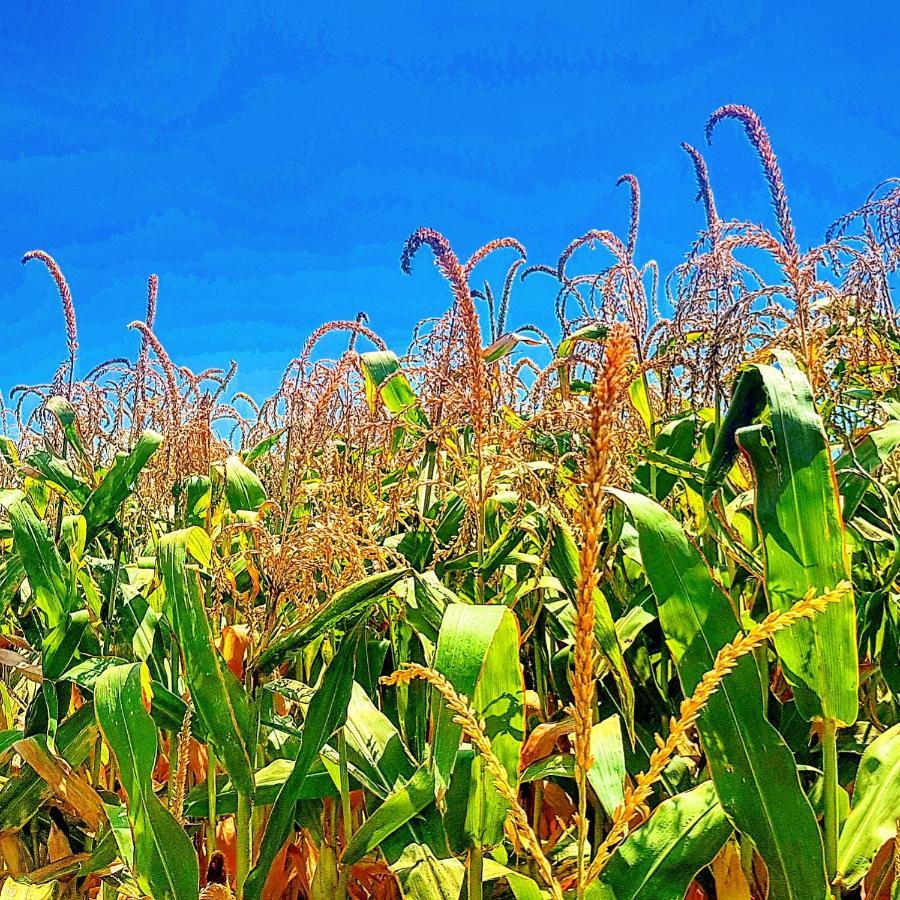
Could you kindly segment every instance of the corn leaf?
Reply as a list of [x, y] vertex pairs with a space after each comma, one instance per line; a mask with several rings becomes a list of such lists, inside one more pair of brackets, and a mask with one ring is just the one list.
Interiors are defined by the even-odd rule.
[[[814, 813], [801, 787], [793, 755], [784, 740], [763, 714], [761, 678], [752, 656], [744, 656], [711, 697], [697, 724], [720, 802], [736, 828], [752, 837], [769, 869], [772, 899], [824, 898], [825, 894], [824, 850]], [[632, 512], [647, 577], [656, 595], [660, 623], [673, 657], [685, 696], [690, 696], [704, 674], [713, 667], [717, 652], [739, 634], [738, 622], [727, 597], [715, 583], [701, 555], [672, 516], [650, 498], [617, 490], [612, 491]]]
[[165, 588], [166, 600], [165, 610], [182, 651], [185, 679], [194, 702], [195, 714], [202, 724], [210, 742], [238, 789], [250, 797], [254, 788], [252, 758], [251, 719], [248, 699], [241, 685], [225, 664], [216, 648], [198, 583], [198, 573], [188, 565], [188, 546], [195, 529], [184, 529], [164, 536], [159, 543], [158, 564], [160, 578]]
[[607, 814], [611, 815], [618, 805], [624, 802], [624, 786], [626, 774], [626, 766], [620, 716], [613, 715], [593, 726], [591, 733], [591, 751], [593, 758], [593, 763], [587, 775], [590, 784]]
[[115, 517], [121, 505], [135, 489], [140, 472], [162, 443], [163, 439], [160, 434], [149, 430], [142, 433], [131, 452], [117, 454], [112, 464], [100, 482], [87, 499], [81, 511], [90, 529], [96, 530], [110, 523]]
[[419, 404], [418, 399], [402, 369], [399, 359], [391, 351], [373, 351], [359, 355], [364, 377], [366, 396], [370, 410], [374, 413], [376, 409], [376, 402], [379, 398], [386, 408], [394, 417], [402, 419], [409, 425], [424, 428], [428, 428], [428, 421]]
[[879, 735], [864, 751], [855, 780], [850, 814], [843, 826], [838, 844], [838, 875], [844, 884], [852, 886], [858, 883], [866, 873], [880, 847], [896, 836], [900, 814], [900, 723]]
[[[655, 900], [680, 900], [698, 872], [710, 863], [728, 839], [733, 830], [710, 782], [706, 782], [693, 789], [664, 801], [653, 813], [648, 822], [642, 825], [625, 840], [607, 866], [601, 878], [601, 884], [611, 889], [615, 900], [641, 900], [646, 897]], [[587, 892], [587, 900], [601, 900], [605, 895], [601, 886]]]
[[353, 865], [377, 847], [387, 838], [402, 828], [435, 800], [435, 776], [430, 766], [423, 764], [413, 774], [408, 781], [391, 794], [366, 820], [362, 826], [356, 831], [346, 847], [342, 856], [342, 864]]
[[868, 433], [859, 444], [841, 455], [835, 462], [835, 467], [840, 493], [843, 500], [843, 518], [848, 522], [853, 516], [871, 482], [870, 474], [880, 467], [900, 444], [900, 420], [891, 419], [881, 427]]
[[255, 664], [257, 669], [264, 672], [270, 670], [301, 650], [317, 637], [348, 619], [368, 611], [372, 604], [383, 596], [396, 582], [410, 574], [409, 569], [394, 569], [371, 575], [335, 593], [329, 602], [295, 627], [290, 633], [259, 654]]
[[69, 444], [91, 473], [93, 469], [78, 423], [75, 409], [68, 400], [59, 396], [55, 396], [48, 399], [45, 407], [55, 416], [63, 431]]
[[[755, 511], [763, 539], [766, 575], [765, 588], [771, 610], [786, 610], [813, 589], [818, 593], [825, 593], [850, 576], [844, 545], [842, 520], [834, 470], [823, 425], [813, 402], [809, 382], [788, 353], [778, 354], [779, 366], [755, 364], [742, 372], [712, 452], [705, 488], [709, 497], [732, 464], [738, 448], [749, 458], [756, 484]], [[850, 593], [810, 621], [803, 621], [775, 636], [775, 645], [800, 712], [806, 719], [823, 718], [848, 726], [857, 719], [858, 672], [855, 603]], [[772, 425], [753, 423], [767, 405]]]
[[15, 548], [21, 560], [37, 606], [45, 613], [48, 627], [52, 629], [60, 623], [72, 604], [74, 589], [67, 570], [51, 537], [49, 529], [43, 520], [39, 518], [23, 493], [17, 490], [0, 491], [0, 504], [6, 507], [12, 528]]
[[[441, 627], [435, 652], [434, 667], [449, 680], [457, 691], [468, 698], [477, 716], [482, 717], [495, 754], [506, 769], [512, 786], [517, 783], [519, 754], [524, 734], [524, 685], [518, 653], [518, 624], [514, 615], [503, 606], [473, 606], [457, 603], [448, 605]], [[500, 842], [507, 808], [499, 796], [481, 757], [472, 760], [464, 831], [469, 842], [489, 846]], [[456, 763], [462, 730], [439, 694], [433, 692], [432, 713], [434, 722], [433, 757], [437, 793], [440, 798], [448, 787]]]
[[153, 792], [152, 775], [158, 748], [157, 729], [142, 703], [150, 685], [149, 673], [143, 663], [108, 668], [98, 680], [95, 693], [97, 719], [105, 739], [115, 754], [119, 769], [119, 777], [128, 799], [128, 817], [134, 837], [134, 875], [141, 888], [155, 900], [195, 900], [198, 891], [199, 875], [197, 859], [190, 838]]
[[[27, 766], [0, 788], [0, 832], [14, 831], [23, 827], [39, 809], [41, 805], [53, 792], [52, 787], [38, 775], [31, 766]], [[96, 740], [96, 727], [93, 705], [85, 704], [59, 725], [56, 741], [58, 755], [74, 770], [83, 764]]]
[[236, 455], [232, 454], [225, 461], [225, 491], [227, 501], [232, 512], [247, 511], [256, 511], [266, 499], [264, 487], [256, 474]]
[[271, 811], [261, 843], [256, 864], [250, 873], [244, 886], [244, 900], [259, 900], [275, 858], [293, 828], [294, 812], [301, 788], [315, 759], [333, 733], [344, 724], [352, 691], [359, 634], [358, 629], [346, 637], [325, 672], [320, 685], [311, 699], [304, 724], [299, 751], [290, 774], [279, 792]]

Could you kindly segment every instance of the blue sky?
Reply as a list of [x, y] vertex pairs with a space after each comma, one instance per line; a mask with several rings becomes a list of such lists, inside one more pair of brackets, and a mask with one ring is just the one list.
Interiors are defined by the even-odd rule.
[[[424, 253], [410, 278], [399, 272], [398, 257], [404, 238], [420, 224], [444, 231], [462, 257], [493, 237], [511, 234], [526, 243], [531, 261], [553, 261], [570, 239], [592, 227], [626, 228], [628, 197], [614, 182], [624, 171], [638, 175], [644, 200], [638, 257], [658, 259], [665, 271], [677, 263], [703, 221], [682, 139], [701, 147], [707, 114], [726, 101], [751, 104], [769, 128], [783, 168], [802, 245], [815, 244], [834, 217], [859, 204], [879, 179], [900, 173], [900, 116], [897, 104], [899, 6], [847, 3], [441, 4], [69, 3], [36, 1], [8, 11], [0, 28], [4, 51], [0, 64], [0, 327], [4, 333], [0, 388], [47, 380], [65, 355], [65, 334], [53, 283], [39, 264], [19, 265], [23, 251], [41, 247], [56, 257], [68, 278], [77, 304], [82, 373], [106, 358], [135, 355], [138, 339], [125, 325], [143, 317], [147, 275], [161, 276], [157, 333], [175, 360], [196, 370], [238, 359], [240, 387], [261, 396], [274, 387], [285, 365], [317, 324], [364, 310], [389, 345], [404, 350], [414, 321], [446, 309], [450, 297]], [[721, 215], [771, 222], [764, 182], [738, 124], [724, 123], [707, 155]], [[550, 287], [533, 283], [514, 293], [509, 323], [552, 322]]]

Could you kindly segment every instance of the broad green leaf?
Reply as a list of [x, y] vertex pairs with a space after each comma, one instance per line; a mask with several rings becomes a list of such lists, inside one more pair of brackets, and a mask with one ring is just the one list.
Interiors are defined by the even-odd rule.
[[269, 452], [278, 442], [287, 429], [283, 428], [276, 431], [271, 435], [261, 440], [253, 447], [249, 450], [241, 454], [242, 461], [248, 466]]
[[252, 759], [251, 718], [248, 698], [242, 686], [225, 664], [216, 647], [200, 590], [198, 572], [188, 566], [188, 547], [192, 534], [200, 529], [185, 529], [168, 534], [160, 540], [158, 552], [159, 576], [165, 587], [166, 611], [182, 652], [185, 679], [193, 699], [195, 712], [225, 768], [239, 790], [251, 797], [254, 789]]
[[245, 465], [237, 455], [231, 455], [225, 461], [225, 489], [227, 501], [232, 512], [247, 511], [257, 511], [266, 498], [264, 487], [256, 474]]
[[20, 588], [25, 576], [25, 570], [20, 556], [17, 552], [0, 557], [0, 616], [4, 616], [13, 599]]
[[134, 875], [141, 888], [155, 900], [195, 900], [198, 891], [199, 875], [197, 857], [189, 837], [171, 813], [166, 809], [153, 792], [152, 774], [158, 750], [156, 727], [143, 705], [145, 695], [150, 687], [149, 673], [143, 663], [137, 663], [108, 669], [96, 683], [95, 698], [97, 719], [105, 739], [116, 756], [120, 780], [127, 796], [128, 816], [134, 838]]
[[[697, 725], [721, 804], [736, 828], [752, 837], [769, 869], [772, 900], [822, 899], [826, 891], [823, 845], [813, 811], [801, 787], [792, 752], [764, 714], [759, 671], [752, 656], [744, 656], [712, 696]], [[705, 673], [713, 668], [717, 652], [739, 634], [738, 622], [727, 597], [715, 583], [698, 549], [691, 543], [676, 520], [651, 498], [622, 491], [612, 491], [630, 510], [639, 534], [640, 550], [648, 579], [656, 596], [660, 622], [677, 669], [685, 697], [691, 695]]]
[[511, 891], [516, 900], [543, 900], [549, 895], [542, 890], [534, 880], [526, 876], [516, 872], [511, 872], [507, 875], [506, 879]]
[[119, 858], [130, 870], [134, 870], [134, 837], [129, 819], [128, 807], [119, 802], [112, 802], [112, 795], [107, 795], [107, 800], [102, 803], [110, 826], [110, 830]]
[[200, 527], [204, 525], [212, 499], [212, 479], [207, 475], [194, 475], [187, 479], [185, 490], [186, 500], [186, 524]]
[[[601, 877], [601, 883], [611, 889], [616, 900], [681, 900], [695, 875], [710, 863], [728, 839], [733, 830], [710, 782], [706, 782], [693, 789], [664, 801], [653, 813], [649, 821], [639, 827], [624, 841], [608, 864]], [[598, 900], [604, 896], [601, 890], [595, 888], [594, 895]], [[825, 894], [807, 895], [820, 900]], [[588, 891], [588, 900], [593, 900], [592, 893]]]
[[[449, 680], [457, 692], [467, 697], [476, 715], [483, 719], [495, 754], [506, 769], [511, 785], [517, 784], [520, 748], [524, 737], [524, 686], [518, 652], [519, 640], [517, 618], [503, 606], [473, 606], [465, 604], [449, 604], [445, 613], [435, 653], [434, 668]], [[480, 845], [492, 846], [501, 840], [503, 823], [509, 810], [500, 798], [481, 757], [476, 755], [471, 765], [465, 829], [468, 840]], [[433, 759], [438, 797], [443, 797], [457, 761], [461, 730], [440, 695], [435, 690], [432, 695], [433, 735]]]
[[[277, 759], [255, 773], [255, 803], [258, 807], [272, 805], [294, 767], [294, 761], [290, 759]], [[323, 798], [338, 795], [331, 775], [322, 763], [314, 763], [298, 792], [298, 800]], [[208, 786], [205, 780], [190, 791], [185, 801], [184, 814], [187, 819], [207, 818], [209, 806]], [[216, 799], [216, 815], [229, 815], [237, 813], [238, 793], [226, 776], [219, 776], [217, 780]]]
[[427, 764], [423, 764], [407, 781], [387, 798], [366, 820], [354, 834], [344, 851], [341, 861], [346, 865], [352, 865], [376, 848], [381, 842], [401, 828], [433, 802], [435, 795], [435, 779], [433, 771]]
[[493, 363], [507, 357], [521, 344], [528, 346], [540, 346], [541, 341], [523, 334], [509, 332], [502, 335], [482, 351], [483, 358], [486, 363]]
[[[502, 619], [485, 656], [481, 673], [471, 699], [472, 708], [483, 721], [495, 755], [504, 766], [514, 790], [518, 780], [518, 769], [521, 747], [524, 740], [524, 680], [519, 658], [519, 636], [518, 621], [513, 613], [508, 612]], [[500, 801], [493, 778], [488, 772], [483, 758], [476, 754], [472, 764], [465, 828], [470, 839], [480, 846], [492, 846], [501, 842], [507, 811], [506, 804]], [[442, 627], [435, 664], [440, 665]], [[476, 607], [457, 605], [467, 615]]]
[[7, 729], [0, 732], [0, 757], [18, 741], [23, 738], [23, 732], [16, 729]]
[[[406, 900], [459, 900], [465, 873], [463, 863], [454, 858], [438, 858], [429, 847], [412, 843], [390, 867], [397, 877]], [[518, 878], [515, 885], [521, 888], [523, 878], [489, 857], [484, 858], [483, 883], [506, 879], [510, 883]], [[530, 899], [534, 894], [515, 894]]]
[[387, 410], [396, 418], [402, 418], [408, 425], [423, 428], [428, 428], [428, 421], [419, 404], [418, 399], [402, 369], [399, 359], [391, 351], [373, 351], [359, 355], [364, 377], [366, 396], [370, 410], [374, 413], [376, 409], [376, 402], [379, 397]]
[[643, 377], [639, 376], [631, 382], [629, 389], [629, 399], [632, 405], [639, 415], [648, 433], [652, 432], [653, 420], [653, 415], [646, 382]]
[[80, 508], [91, 492], [91, 486], [83, 479], [75, 474], [67, 462], [52, 455], [46, 451], [41, 450], [31, 454], [25, 459], [25, 470], [34, 470], [28, 474], [36, 473], [60, 492], [74, 508]]
[[[159, 728], [170, 731], [178, 731], [182, 726], [187, 707], [183, 700], [158, 681], [152, 681], [151, 715]], [[60, 680], [71, 681], [80, 687], [92, 692], [100, 676], [109, 668], [126, 664], [127, 660], [117, 657], [86, 657], [60, 675]], [[191, 722], [191, 730], [194, 737], [201, 742], [206, 742], [206, 733], [202, 724], [195, 715]]]
[[115, 517], [121, 505], [135, 489], [140, 472], [162, 443], [163, 439], [160, 434], [149, 430], [142, 433], [131, 452], [117, 454], [112, 464], [101, 481], [87, 499], [81, 511], [90, 529], [96, 530], [110, 523]]
[[621, 718], [617, 715], [613, 715], [593, 726], [591, 733], [591, 751], [593, 758], [593, 763], [588, 773], [588, 780], [607, 814], [611, 816], [614, 810], [624, 802], [624, 785], [626, 774], [626, 763], [621, 728]]
[[359, 634], [357, 630], [346, 636], [328, 667], [310, 703], [304, 723], [299, 751], [290, 774], [279, 792], [271, 811], [261, 843], [256, 864], [250, 873], [244, 886], [244, 900], [260, 900], [269, 871], [278, 852], [290, 834], [294, 821], [294, 812], [301, 788], [314, 761], [333, 733], [344, 724], [352, 691]]
[[256, 668], [264, 672], [270, 670], [301, 650], [319, 635], [331, 630], [346, 620], [367, 611], [374, 602], [382, 597], [396, 582], [410, 574], [408, 569], [395, 569], [368, 576], [336, 593], [324, 606], [296, 625], [291, 632], [260, 653], [255, 664]]
[[67, 441], [91, 473], [93, 468], [80, 431], [75, 410], [69, 401], [62, 397], [54, 396], [47, 400], [46, 407], [57, 419], [66, 437]]
[[[814, 405], [809, 382], [788, 353], [778, 355], [779, 367], [757, 364], [743, 369], [715, 444], [708, 469], [706, 493], [711, 496], [731, 466], [739, 448], [749, 457], [756, 484], [755, 511], [763, 539], [766, 575], [765, 588], [771, 610], [786, 610], [812, 590], [825, 593], [850, 577], [834, 471], [823, 425]], [[848, 726], [857, 719], [858, 670], [855, 603], [851, 593], [811, 620], [804, 620], [775, 636], [775, 645], [800, 713], [807, 719], [824, 718]], [[753, 424], [767, 405], [772, 425]]]
[[465, 874], [463, 865], [456, 859], [438, 859], [428, 846], [409, 845], [400, 858], [391, 867], [402, 887], [403, 895], [406, 900], [459, 900]]
[[[348, 761], [355, 769], [365, 774], [369, 781], [383, 788], [385, 797], [399, 783], [409, 777], [415, 769], [415, 764], [403, 746], [399, 733], [388, 717], [377, 708], [370, 697], [355, 681], [348, 707], [344, 733], [346, 740]], [[356, 665], [357, 676], [362, 661], [358, 655]]]
[[[643, 455], [644, 461], [636, 469], [635, 476], [643, 489], [661, 502], [669, 494], [679, 477], [701, 485], [705, 472], [689, 463], [694, 454], [694, 445], [696, 426], [694, 417], [681, 417], [665, 424], [656, 434], [654, 450], [646, 451]], [[649, 490], [655, 479], [655, 492]], [[656, 470], [654, 479], [652, 470]]]
[[608, 326], [593, 323], [586, 325], [573, 332], [561, 341], [556, 352], [556, 356], [561, 359], [570, 357], [577, 343], [583, 341], [593, 343], [605, 341], [609, 334]]
[[893, 451], [900, 447], [900, 420], [891, 419], [881, 427], [868, 433], [858, 445], [840, 456], [835, 462], [835, 468], [840, 494], [843, 499], [843, 518], [846, 523], [852, 518], [871, 482], [866, 473], [870, 474], [883, 465]]
[[[346, 741], [348, 767], [379, 797], [386, 798], [397, 785], [405, 781], [414, 772], [415, 764], [403, 745], [398, 731], [388, 717], [377, 708], [360, 684], [354, 682], [343, 731]], [[268, 683], [266, 688], [291, 700], [305, 713], [315, 692], [314, 688], [292, 679], [281, 678]], [[362, 658], [358, 652], [356, 660], [356, 675], [359, 675]]]
[[23, 493], [17, 490], [0, 491], [0, 504], [6, 507], [14, 535], [14, 545], [20, 557], [37, 606], [45, 613], [48, 627], [52, 628], [59, 624], [71, 607], [74, 591], [68, 572], [51, 537], [48, 527], [36, 514]]
[[64, 615], [57, 625], [47, 633], [42, 643], [42, 670], [44, 678], [41, 687], [48, 714], [47, 738], [50, 749], [54, 752], [59, 713], [59, 688], [55, 682], [71, 664], [89, 624], [89, 616], [86, 609]]
[[853, 886], [863, 878], [879, 848], [885, 843], [896, 836], [900, 814], [900, 723], [878, 736], [864, 751], [855, 780], [850, 813], [840, 834], [838, 850], [838, 875], [847, 886]]

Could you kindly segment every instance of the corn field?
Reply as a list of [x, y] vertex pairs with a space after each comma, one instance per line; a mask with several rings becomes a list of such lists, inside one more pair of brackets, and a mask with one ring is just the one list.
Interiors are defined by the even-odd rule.
[[[2, 900], [264, 898], [691, 900], [896, 900], [900, 895], [900, 511], [900, 335], [890, 288], [900, 266], [900, 180], [886, 180], [807, 251], [795, 231], [783, 176], [764, 125], [750, 108], [725, 105], [710, 116], [706, 134], [740, 126], [755, 149], [772, 202], [772, 227], [721, 217], [702, 154], [685, 143], [706, 225], [671, 274], [639, 259], [640, 186], [632, 174], [618, 179], [632, 211], [627, 235], [597, 228], [568, 243], [554, 263], [533, 262], [515, 238], [494, 239], [464, 260], [440, 232], [420, 227], [402, 248], [401, 269], [409, 275], [432, 258], [448, 285], [448, 312], [418, 325], [406, 350], [387, 348], [364, 313], [319, 327], [287, 366], [276, 393], [261, 403], [231, 387], [236, 367], [194, 373], [169, 357], [153, 324], [166, 287], [150, 275], [145, 321], [134, 322], [135, 359], [113, 359], [85, 373], [79, 365], [75, 300], [56, 260], [37, 250], [22, 261], [48, 270], [61, 299], [68, 348], [49, 383], [14, 387], [2, 407], [0, 508], [0, 845]], [[559, 331], [516, 320], [515, 287], [524, 279], [541, 284]], [[509, 262], [506, 276], [493, 285], [478, 275], [486, 257]], [[318, 341], [339, 331], [347, 342], [339, 359], [323, 359]]]

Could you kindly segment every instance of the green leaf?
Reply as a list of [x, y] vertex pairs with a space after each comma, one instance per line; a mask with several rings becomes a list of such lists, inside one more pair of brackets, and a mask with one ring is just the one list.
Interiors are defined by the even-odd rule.
[[232, 512], [247, 511], [257, 511], [266, 498], [264, 487], [256, 474], [245, 465], [237, 455], [230, 455], [225, 461], [225, 489], [227, 501]]
[[128, 816], [134, 838], [134, 875], [141, 888], [155, 900], [196, 900], [199, 881], [197, 857], [190, 838], [153, 792], [152, 775], [158, 749], [156, 727], [143, 705], [142, 695], [150, 686], [149, 673], [143, 663], [137, 663], [108, 669], [97, 682], [95, 696], [97, 719], [105, 739], [115, 754], [119, 769], [119, 777], [128, 799]]
[[248, 466], [269, 452], [278, 442], [286, 430], [282, 428], [265, 438], [261, 440], [253, 447], [249, 450], [241, 454], [242, 461]]
[[[742, 371], [712, 452], [707, 475], [706, 494], [711, 495], [732, 465], [739, 447], [751, 462], [756, 484], [755, 511], [763, 539], [766, 575], [765, 588], [771, 610], [785, 610], [804, 597], [810, 589], [823, 594], [849, 578], [849, 565], [843, 541], [843, 527], [833, 465], [821, 418], [815, 408], [809, 382], [788, 353], [778, 353], [779, 366], [755, 364]], [[825, 611], [777, 634], [774, 640], [786, 679], [793, 690], [798, 709], [806, 719], [823, 718], [848, 726], [857, 719], [858, 670], [855, 603], [849, 591], [846, 597], [829, 605]], [[753, 424], [767, 405], [772, 425]]]
[[[505, 768], [512, 786], [517, 785], [519, 754], [524, 735], [524, 686], [518, 652], [519, 637], [517, 619], [511, 611], [502, 606], [477, 606], [455, 603], [447, 606], [435, 651], [434, 668], [448, 679], [457, 692], [467, 697], [474, 712], [483, 720], [495, 754]], [[464, 828], [468, 841], [489, 847], [501, 841], [503, 823], [508, 811], [506, 805], [499, 797], [482, 759], [477, 755], [472, 763]], [[454, 714], [448, 709], [441, 695], [435, 691], [432, 695], [433, 735], [433, 760], [437, 794], [441, 797], [449, 785], [457, 760], [462, 728], [453, 721]]]
[[364, 378], [366, 395], [371, 413], [376, 411], [376, 399], [380, 398], [385, 407], [394, 417], [403, 419], [408, 425], [424, 429], [428, 427], [428, 421], [419, 404], [418, 399], [402, 369], [399, 359], [391, 351], [373, 351], [359, 355]]
[[856, 511], [865, 493], [872, 482], [866, 473], [872, 473], [883, 465], [890, 455], [900, 444], [900, 420], [891, 419], [881, 427], [868, 433], [858, 445], [840, 456], [835, 462], [835, 468], [840, 494], [843, 499], [843, 515], [845, 523], [850, 521]]
[[629, 389], [629, 398], [632, 405], [639, 415], [648, 433], [652, 432], [653, 418], [652, 409], [647, 389], [647, 383], [643, 377], [639, 376], [631, 382]]
[[[608, 864], [601, 877], [601, 882], [613, 890], [615, 900], [681, 900], [697, 873], [710, 863], [728, 839], [733, 830], [710, 782], [706, 782], [691, 790], [664, 801], [653, 813], [649, 821], [639, 827], [624, 841]], [[591, 900], [605, 896], [599, 888], [593, 896], [589, 889], [587, 897]], [[823, 898], [825, 893], [807, 895], [810, 900]]]
[[651, 493], [651, 467], [656, 469], [655, 499], [662, 501], [670, 493], [678, 478], [682, 478], [690, 482], [702, 484], [705, 472], [689, 463], [695, 452], [694, 444], [696, 425], [693, 417], [684, 416], [667, 423], [657, 432], [653, 450], [645, 451], [643, 455], [644, 461], [636, 469], [635, 476], [644, 491]]
[[65, 435], [67, 440], [89, 471], [93, 471], [92, 465], [79, 428], [75, 410], [69, 401], [62, 397], [56, 396], [47, 400], [46, 407], [57, 419]]
[[588, 324], [576, 330], [562, 340], [558, 346], [556, 353], [557, 358], [563, 359], [571, 356], [577, 343], [583, 341], [594, 343], [605, 341], [609, 334], [608, 326], [596, 324]]
[[303, 729], [300, 746], [292, 771], [279, 792], [271, 811], [262, 840], [256, 865], [248, 875], [244, 888], [244, 900], [259, 900], [270, 869], [277, 854], [289, 836], [294, 822], [294, 812], [300, 790], [312, 764], [330, 737], [345, 721], [352, 690], [359, 633], [358, 629], [346, 637], [323, 675], [322, 681], [310, 702]]
[[521, 344], [528, 346], [539, 346], [541, 341], [523, 334], [509, 332], [502, 335], [482, 351], [483, 358], [485, 363], [493, 363], [507, 357]]
[[45, 613], [48, 627], [52, 628], [59, 624], [70, 608], [74, 591], [68, 572], [51, 538], [48, 527], [36, 514], [23, 493], [17, 490], [0, 491], [0, 503], [7, 509], [14, 536], [14, 545], [20, 557], [37, 606]]
[[507, 882], [516, 900], [543, 900], [547, 895], [538, 885], [534, 880], [524, 875], [514, 872], [510, 872], [507, 876]]
[[277, 641], [259, 655], [255, 663], [256, 668], [264, 672], [270, 670], [301, 650], [318, 636], [333, 629], [349, 618], [367, 611], [374, 602], [379, 599], [400, 579], [410, 574], [409, 569], [394, 569], [368, 576], [334, 594], [330, 601], [298, 624], [289, 634]]
[[[765, 716], [759, 672], [752, 656], [743, 656], [712, 697], [697, 723], [719, 799], [736, 828], [752, 837], [769, 869], [771, 897], [795, 900], [824, 897], [826, 889], [823, 846], [814, 813], [802, 789], [791, 750]], [[727, 597], [715, 583], [698, 549], [691, 543], [676, 520], [651, 498], [618, 490], [610, 490], [629, 508], [638, 531], [641, 556], [657, 601], [660, 622], [677, 669], [685, 697], [690, 696], [705, 673], [713, 668], [717, 652], [739, 634], [738, 622]]]
[[159, 541], [158, 558], [159, 575], [165, 589], [166, 601], [165, 609], [183, 654], [184, 676], [194, 703], [195, 712], [219, 758], [238, 789], [248, 796], [253, 795], [252, 734], [249, 702], [242, 686], [225, 664], [215, 645], [206, 609], [201, 596], [198, 571], [188, 566], [188, 547], [197, 529], [184, 529], [165, 536]]
[[402, 887], [403, 895], [406, 900], [458, 900], [464, 879], [464, 867], [457, 859], [438, 859], [430, 848], [413, 844], [406, 848], [403, 854], [391, 867]]
[[0, 758], [8, 750], [19, 740], [24, 736], [22, 731], [15, 729], [0, 730]]
[[342, 856], [342, 864], [353, 865], [377, 847], [381, 842], [404, 826], [430, 804], [434, 802], [435, 794], [435, 777], [430, 765], [424, 764], [413, 773], [409, 780], [395, 791], [372, 813], [355, 833], [347, 845]]
[[30, 454], [25, 461], [26, 472], [29, 468], [42, 477], [44, 481], [48, 483], [59, 491], [73, 507], [80, 508], [91, 492], [91, 486], [83, 479], [74, 473], [68, 463], [43, 450]]
[[607, 814], [611, 816], [615, 809], [624, 802], [624, 785], [626, 774], [626, 766], [624, 748], [621, 730], [621, 718], [617, 715], [613, 715], [593, 726], [591, 733], [591, 752], [594, 760], [587, 776], [590, 784]]
[[838, 850], [838, 875], [846, 886], [853, 886], [862, 879], [881, 846], [896, 836], [900, 811], [900, 723], [878, 736], [864, 751], [855, 780], [850, 813], [840, 834]]
[[[259, 807], [273, 804], [294, 767], [294, 761], [290, 759], [277, 759], [255, 773], [255, 805]], [[314, 763], [298, 793], [298, 800], [311, 799], [321, 799], [325, 797], [337, 796], [338, 792], [331, 775], [322, 763]], [[205, 780], [190, 791], [185, 801], [184, 814], [187, 819], [204, 819], [208, 817], [209, 803], [208, 786]], [[221, 775], [217, 778], [216, 801], [216, 815], [229, 815], [237, 813], [238, 793], [227, 777]]]
[[90, 529], [96, 530], [110, 523], [115, 517], [121, 505], [135, 489], [140, 472], [164, 440], [160, 434], [149, 430], [142, 433], [134, 447], [130, 453], [118, 453], [99, 485], [93, 491], [87, 499], [81, 511]]

